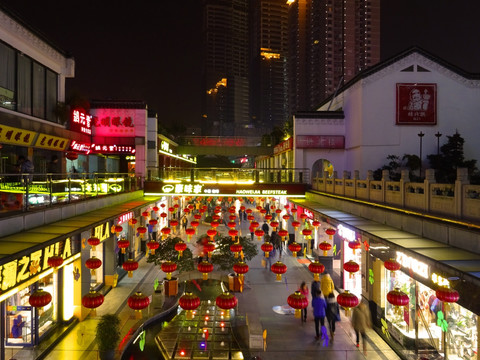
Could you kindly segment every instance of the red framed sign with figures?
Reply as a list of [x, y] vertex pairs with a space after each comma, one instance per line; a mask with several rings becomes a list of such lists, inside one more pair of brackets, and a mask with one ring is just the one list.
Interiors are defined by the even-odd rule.
[[437, 84], [415, 83], [396, 83], [396, 125], [436, 125], [437, 121]]

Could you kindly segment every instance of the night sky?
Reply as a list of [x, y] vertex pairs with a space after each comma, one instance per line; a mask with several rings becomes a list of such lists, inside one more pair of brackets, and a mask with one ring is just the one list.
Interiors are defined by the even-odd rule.
[[[113, 0], [82, 1], [48, 0], [41, 1], [21, 0], [0, 0], [14, 10], [26, 21], [75, 58], [76, 64], [76, 78], [67, 80], [67, 94], [79, 93], [90, 99], [134, 99], [146, 101], [150, 109], [155, 110], [164, 124], [168, 126], [175, 123], [194, 124], [200, 119], [201, 71], [200, 54], [201, 46], [201, 0], [166, 1], [140, 0], [135, 1]], [[414, 45], [418, 46], [469, 72], [480, 73], [480, 24], [477, 17], [480, 12], [480, 1], [470, 0], [382, 0], [381, 45], [382, 60], [388, 58]]]

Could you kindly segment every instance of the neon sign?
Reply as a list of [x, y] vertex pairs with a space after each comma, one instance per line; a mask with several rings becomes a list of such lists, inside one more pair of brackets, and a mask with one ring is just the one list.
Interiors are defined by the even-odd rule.
[[86, 143], [81, 143], [74, 140], [73, 139], [69, 147], [73, 150], [75, 150], [81, 152], [89, 153], [90, 151], [91, 145]]
[[110, 237], [110, 227], [108, 222], [106, 223], [98, 226], [94, 228], [95, 237], [96, 237], [102, 241], [103, 241]]
[[342, 225], [338, 225], [337, 227], [338, 235], [345, 239], [345, 241], [356, 241], [356, 235], [355, 231], [352, 230], [347, 228]]
[[449, 280], [435, 273], [432, 273], [431, 278], [432, 282], [440, 286], [444, 286], [449, 287], [450, 285], [450, 284]]
[[401, 252], [397, 251], [397, 255], [396, 259], [402, 266], [411, 270], [416, 274], [426, 279], [428, 278], [429, 271], [429, 267], [428, 265]]
[[114, 145], [110, 145], [92, 144], [91, 147], [91, 151], [93, 152], [108, 153], [129, 153], [134, 154], [136, 150], [134, 146]]
[[236, 194], [241, 195], [287, 195], [287, 190], [236, 190]]
[[129, 212], [124, 214], [123, 214], [119, 216], [118, 220], [118, 224], [121, 224], [126, 222], [133, 218], [133, 212]]
[[72, 130], [78, 130], [83, 133], [86, 134], [91, 135], [92, 131], [91, 129], [92, 123], [92, 116], [85, 113], [79, 110], [73, 110], [72, 117]]

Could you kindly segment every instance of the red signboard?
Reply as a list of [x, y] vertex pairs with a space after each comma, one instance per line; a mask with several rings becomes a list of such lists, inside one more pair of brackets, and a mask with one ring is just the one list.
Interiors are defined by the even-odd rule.
[[71, 126], [71, 130], [76, 131], [78, 131], [85, 134], [91, 135], [91, 131], [92, 119], [91, 115], [86, 114], [83, 110], [79, 109], [75, 109], [72, 111]]
[[345, 149], [345, 140], [343, 135], [296, 135], [296, 148], [311, 148], [334, 149]]
[[401, 125], [415, 125], [419, 124], [424, 125], [435, 125], [437, 122], [436, 113], [437, 91], [436, 84], [408, 83], [397, 83], [396, 104], [397, 108], [396, 115], [396, 124]]
[[219, 137], [210, 138], [206, 137], [204, 138], [193, 138], [189, 139], [191, 145], [200, 146], [216, 146], [233, 147], [246, 146], [246, 142], [245, 138], [229, 138], [227, 137], [223, 138]]
[[292, 149], [293, 147], [293, 138], [290, 138], [286, 140], [274, 147], [274, 155], [276, 155]]
[[135, 151], [135, 146], [122, 145], [118, 145], [92, 144], [91, 147], [91, 152], [94, 153], [103, 153], [101, 154], [107, 153], [118, 154], [123, 153], [134, 154], [136, 150]]
[[75, 141], [77, 140], [72, 140], [72, 141], [70, 145], [71, 150], [74, 150], [78, 152], [83, 152], [88, 154], [90, 152], [91, 144], [80, 142]]

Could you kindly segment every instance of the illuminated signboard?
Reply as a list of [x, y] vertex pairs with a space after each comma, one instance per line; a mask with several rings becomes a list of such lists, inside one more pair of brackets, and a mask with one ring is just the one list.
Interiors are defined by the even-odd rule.
[[121, 108], [111, 109], [102, 108], [93, 110], [92, 125], [92, 136], [119, 137], [128, 137], [135, 138], [135, 125], [145, 125], [145, 122], [142, 123], [142, 115], [145, 116], [145, 110], [129, 109], [119, 109]]
[[89, 153], [91, 148], [91, 144], [84, 143], [80, 142], [75, 141], [77, 140], [72, 140], [70, 147], [71, 149], [80, 152]]
[[21, 145], [26, 146], [31, 146], [36, 136], [36, 132], [16, 128], [3, 125], [0, 125], [0, 143], [4, 143]]
[[95, 227], [94, 232], [96, 238], [100, 239], [100, 241], [103, 241], [109, 238], [111, 234], [110, 231], [110, 226], [109, 222], [105, 223], [105, 224]]
[[279, 144], [274, 147], [274, 155], [276, 155], [285, 152], [289, 150], [292, 150], [293, 146], [293, 138], [290, 138], [286, 140]]
[[120, 224], [127, 222], [131, 219], [133, 218], [133, 212], [130, 212], [123, 214], [119, 216], [118, 221], [117, 223]]
[[36, 141], [34, 146], [37, 147], [54, 150], [65, 150], [68, 144], [68, 139], [40, 133]]
[[6, 291], [15, 287], [18, 285], [27, 281], [33, 277], [49, 269], [48, 258], [55, 255], [60, 255], [65, 261], [72, 256], [72, 250], [70, 237], [39, 250], [33, 252], [18, 259], [16, 259], [0, 266], [0, 271], [1, 291]]
[[85, 134], [90, 135], [91, 135], [92, 131], [91, 129], [92, 125], [92, 116], [85, 113], [83, 110], [79, 109], [75, 109], [72, 113], [71, 126], [71, 130], [78, 131]]
[[136, 150], [135, 151], [135, 146], [115, 145], [110, 145], [92, 144], [91, 147], [91, 152], [100, 153], [127, 153], [134, 154]]
[[343, 135], [296, 135], [296, 148], [304, 148], [311, 149], [315, 148], [324, 149], [345, 149], [345, 139]]
[[414, 273], [426, 279], [428, 279], [429, 275], [429, 266], [426, 264], [420, 261], [401, 252], [397, 251], [396, 255], [396, 260], [404, 267], [411, 270]]
[[435, 273], [432, 273], [431, 278], [432, 282], [440, 286], [444, 286], [449, 287], [450, 285], [450, 284], [449, 280]]
[[161, 144], [160, 149], [166, 152], [171, 152], [170, 148], [169, 143], [165, 141], [161, 141]]
[[338, 235], [341, 237], [345, 239], [345, 241], [356, 241], [356, 235], [355, 231], [351, 230], [352, 229], [347, 228], [340, 224], [340, 225], [337, 226]]
[[427, 125], [435, 125], [437, 122], [436, 112], [437, 92], [437, 84], [415, 83], [399, 83], [395, 85], [397, 89], [396, 104], [397, 109], [396, 114], [396, 125], [416, 125], [420, 124]]

